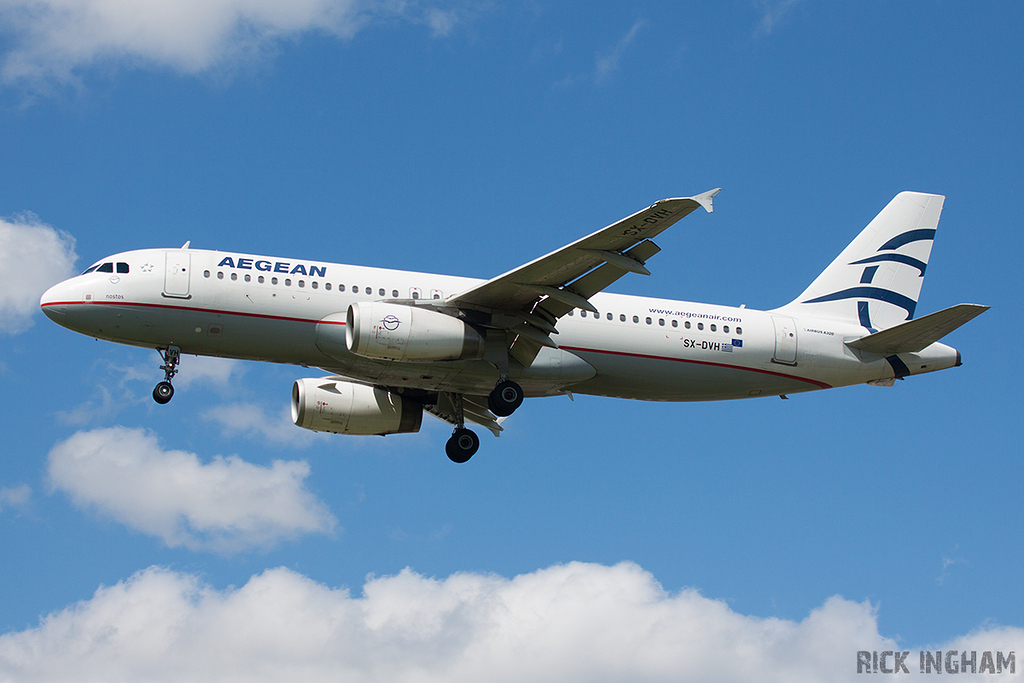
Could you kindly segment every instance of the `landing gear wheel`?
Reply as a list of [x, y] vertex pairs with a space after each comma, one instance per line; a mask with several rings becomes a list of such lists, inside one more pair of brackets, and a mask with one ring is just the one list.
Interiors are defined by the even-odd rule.
[[516, 382], [509, 380], [504, 380], [499, 382], [488, 396], [488, 406], [492, 413], [499, 417], [506, 417], [512, 414], [522, 403], [525, 396], [522, 389]]
[[156, 385], [153, 391], [153, 399], [159, 404], [165, 404], [169, 402], [173, 396], [174, 392], [174, 389], [170, 382], [162, 381]]
[[446, 452], [450, 460], [456, 463], [465, 463], [475, 454], [479, 447], [479, 437], [471, 430], [464, 428], [456, 428], [446, 444]]
[[174, 390], [171, 381], [178, 370], [178, 365], [180, 361], [180, 348], [171, 344], [166, 350], [156, 349], [165, 363], [159, 367], [166, 372], [164, 380], [157, 384], [153, 392], [153, 397], [156, 402], [161, 405], [169, 402], [173, 396]]

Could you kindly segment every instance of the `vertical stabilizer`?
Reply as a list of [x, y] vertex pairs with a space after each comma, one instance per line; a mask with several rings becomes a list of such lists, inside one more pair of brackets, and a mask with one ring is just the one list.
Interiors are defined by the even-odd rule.
[[902, 192], [895, 197], [868, 225], [848, 247], [823, 271], [799, 297], [782, 309], [793, 315], [826, 318], [857, 323], [871, 331], [885, 329], [913, 318], [944, 199], [942, 195]]

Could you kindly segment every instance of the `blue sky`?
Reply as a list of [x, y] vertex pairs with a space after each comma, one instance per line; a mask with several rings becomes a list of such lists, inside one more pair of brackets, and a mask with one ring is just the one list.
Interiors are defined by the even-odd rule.
[[[4, 452], [0, 469], [0, 680], [188, 678], [187, 660], [213, 678], [263, 679], [302, 664], [310, 679], [437, 679], [609, 677], [654, 680], [839, 679], [853, 675], [857, 649], [1024, 650], [1020, 389], [1022, 124], [1023, 10], [1017, 3], [869, 2], [847, 6], [811, 1], [709, 3], [391, 2], [36, 2], [7, 0], [0, 5], [0, 395]], [[45, 286], [118, 250], [182, 245], [482, 277], [500, 274], [654, 202], [720, 186], [713, 215], [694, 214], [662, 236], [650, 278], [624, 277], [612, 291], [762, 308], [779, 306], [797, 295], [897, 192], [912, 189], [947, 196], [918, 312], [970, 301], [994, 308], [947, 339], [963, 353], [965, 366], [881, 388], [863, 386], [778, 399], [706, 404], [654, 404], [585, 397], [529, 400], [466, 467], [453, 466], [443, 454], [448, 427], [430, 418], [419, 435], [327, 438], [289, 426], [286, 415], [291, 382], [314, 373], [297, 368], [185, 358], [174, 402], [157, 407], [148, 395], [160, 375], [156, 353], [92, 340], [52, 325], [36, 308]]]

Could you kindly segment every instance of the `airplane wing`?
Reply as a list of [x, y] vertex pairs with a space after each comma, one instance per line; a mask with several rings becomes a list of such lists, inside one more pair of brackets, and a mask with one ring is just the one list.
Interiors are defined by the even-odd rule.
[[547, 335], [555, 333], [554, 322], [573, 308], [596, 311], [588, 299], [629, 272], [649, 274], [644, 262], [660, 250], [651, 239], [699, 207], [713, 211], [712, 199], [721, 189], [717, 188], [693, 197], [665, 199], [588, 236], [479, 285], [450, 297], [443, 304], [447, 306], [510, 315], [509, 330], [517, 334], [518, 360], [529, 366], [541, 345], [556, 346]]
[[[612, 265], [623, 274], [630, 271], [649, 274], [641, 260], [627, 255], [629, 250], [660, 233], [700, 206], [712, 212], [712, 197], [719, 192], [720, 187], [692, 198], [666, 199], [575, 242], [448, 299], [446, 304], [461, 307], [516, 311], [527, 308], [541, 297], [559, 297], [550, 290], [571, 291], [573, 281], [601, 264]], [[565, 297], [579, 303], [572, 295]]]

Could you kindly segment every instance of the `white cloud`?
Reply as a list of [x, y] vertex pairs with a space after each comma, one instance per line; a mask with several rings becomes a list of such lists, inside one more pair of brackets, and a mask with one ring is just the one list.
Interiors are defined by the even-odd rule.
[[[969, 562], [965, 558], [957, 556], [956, 557], [952, 557], [944, 555], [942, 558], [940, 575], [936, 577], [936, 583], [939, 585], [944, 585], [948, 579], [950, 574], [950, 568], [956, 565], [969, 565]], [[954, 547], [954, 551], [959, 550], [959, 543]]]
[[[477, 683], [481, 681], [673, 681], [856, 681], [856, 651], [901, 649], [877, 633], [877, 615], [871, 605], [832, 597], [801, 621], [746, 616], [691, 589], [668, 595], [648, 572], [629, 562], [611, 567], [573, 562], [508, 579], [499, 576], [461, 573], [440, 581], [406, 570], [395, 576], [369, 579], [360, 596], [326, 586], [286, 568], [268, 569], [237, 588], [216, 590], [190, 574], [150, 567], [115, 586], [99, 588], [93, 597], [43, 618], [38, 627], [0, 636], [0, 680], [37, 681], [274, 681], [287, 680]], [[1024, 630], [992, 628], [959, 640], [975, 649], [1024, 650]]]
[[456, 20], [455, 12], [404, 0], [169, 0], [0, 0], [0, 25], [14, 37], [14, 47], [4, 58], [0, 77], [4, 82], [63, 83], [75, 82], [75, 72], [97, 64], [161, 66], [189, 75], [254, 57], [273, 49], [279, 41], [307, 32], [320, 32], [348, 39], [368, 23], [382, 17], [398, 17], [429, 26], [437, 37], [449, 34]]
[[426, 24], [431, 28], [432, 34], [436, 37], [443, 37], [450, 34], [458, 22], [458, 14], [453, 10], [444, 10], [434, 8], [427, 10], [425, 16]]
[[[244, 362], [239, 360], [202, 356], [187, 356], [182, 358], [178, 374], [174, 380], [176, 387], [186, 389], [194, 384], [205, 383], [221, 388], [230, 388], [234, 381], [245, 372], [246, 366]], [[158, 367], [162, 363], [157, 363], [154, 367]], [[157, 371], [158, 376], [163, 374]], [[152, 376], [152, 371], [147, 377]]]
[[40, 297], [49, 286], [74, 275], [74, 264], [77, 258], [74, 237], [42, 223], [33, 214], [24, 214], [9, 220], [0, 219], [0, 333], [16, 334], [25, 330], [32, 325], [31, 316], [38, 310]]
[[308, 533], [331, 533], [337, 522], [324, 503], [303, 487], [303, 482], [310, 472], [307, 462], [278, 460], [268, 467], [247, 463], [237, 456], [217, 457], [205, 465], [194, 453], [163, 449], [154, 435], [141, 429], [116, 427], [79, 432], [50, 450], [48, 472], [51, 487], [66, 492], [76, 505], [94, 509], [133, 529], [161, 538], [168, 546], [228, 553], [257, 548], [270, 548], [279, 541]]
[[252, 403], [232, 403], [213, 407], [204, 412], [202, 416], [205, 420], [220, 423], [224, 436], [229, 437], [243, 436], [252, 439], [296, 447], [306, 447], [316, 442], [330, 439], [328, 435], [314, 433], [296, 426], [292, 421], [290, 415], [290, 408], [286, 406], [275, 414], [271, 414], [262, 406]]
[[[116, 363], [103, 359], [97, 360], [93, 367], [97, 375], [93, 392], [90, 398], [68, 410], [56, 412], [56, 416], [63, 424], [82, 425], [94, 424], [102, 420], [109, 420], [130, 407], [141, 405], [153, 406], [151, 392], [154, 385], [163, 378], [163, 373], [158, 367], [163, 363], [156, 351], [151, 351], [150, 361], [129, 365]], [[243, 361], [201, 356], [187, 356], [182, 358], [179, 374], [174, 379], [175, 389], [186, 390], [198, 385], [208, 385], [223, 393], [227, 393], [238, 388], [238, 379], [245, 373], [247, 366]]]
[[771, 34], [774, 30], [777, 24], [798, 5], [804, 0], [755, 0], [755, 4], [759, 9], [761, 13], [761, 19], [757, 27], [756, 33]]
[[645, 24], [644, 20], [637, 20], [609, 54], [603, 56], [599, 56], [596, 60], [596, 79], [599, 83], [604, 81], [619, 68], [619, 63], [622, 55], [636, 37]]
[[22, 484], [15, 487], [0, 487], [0, 511], [11, 508], [24, 508], [30, 502], [32, 490], [28, 484]]

